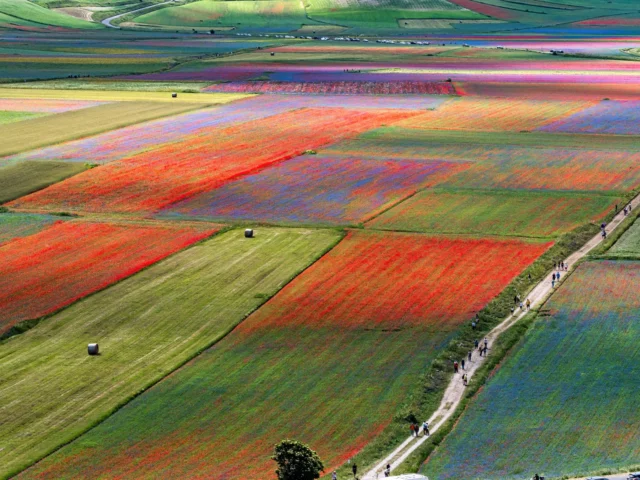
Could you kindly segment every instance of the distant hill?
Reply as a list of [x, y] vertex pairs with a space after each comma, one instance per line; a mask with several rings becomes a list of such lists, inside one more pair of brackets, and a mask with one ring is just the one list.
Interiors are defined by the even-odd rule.
[[0, 0], [0, 28], [21, 28], [32, 29], [58, 27], [60, 28], [89, 29], [102, 28], [101, 25], [85, 21], [48, 9], [26, 0]]

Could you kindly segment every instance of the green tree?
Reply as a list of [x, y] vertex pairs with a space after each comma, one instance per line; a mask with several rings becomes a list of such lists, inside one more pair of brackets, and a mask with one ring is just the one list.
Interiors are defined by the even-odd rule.
[[316, 452], [312, 450], [306, 445], [300, 442], [292, 440], [284, 440], [275, 446], [274, 454], [271, 458], [277, 463], [278, 467], [276, 473], [279, 480], [314, 480], [320, 478], [320, 472], [324, 471], [324, 466]]

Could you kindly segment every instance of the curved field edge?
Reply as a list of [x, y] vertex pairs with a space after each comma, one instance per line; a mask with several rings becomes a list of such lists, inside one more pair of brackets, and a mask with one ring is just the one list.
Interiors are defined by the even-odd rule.
[[[267, 294], [257, 293], [252, 297], [255, 301], [253, 306], [242, 315], [235, 324], [230, 325], [209, 341], [202, 343], [196, 350], [189, 352], [176, 363], [171, 365], [157, 377], [143, 383], [132, 392], [102, 413], [86, 425], [77, 427], [64, 438], [31, 458], [6, 467], [7, 461], [3, 470], [0, 473], [0, 478], [11, 478], [42, 460], [75, 440], [82, 435], [108, 418], [132, 400], [195, 358], [203, 352], [217, 343], [229, 334], [249, 316], [301, 273], [311, 266], [337, 245], [345, 236], [344, 230], [336, 229], [315, 230], [326, 237], [323, 247], [314, 252], [306, 252], [311, 260], [281, 280], [277, 287]], [[242, 229], [230, 228], [217, 233], [213, 236], [175, 254], [171, 257], [175, 260], [176, 256], [180, 255], [208, 242], [214, 241], [224, 235], [236, 234], [242, 236]], [[146, 273], [162, 264], [171, 259], [167, 259], [147, 268]], [[128, 282], [135, 281], [135, 275], [119, 282], [120, 286]], [[11, 339], [0, 342], [0, 354], [7, 354], [1, 350]], [[109, 291], [114, 286], [92, 295], [94, 297]], [[286, 231], [295, 229], [272, 228], [273, 231]], [[68, 312], [72, 307], [67, 307], [57, 314]], [[57, 437], [61, 437], [60, 432], [55, 432]], [[73, 305], [88, 300], [86, 298]], [[24, 336], [20, 335], [17, 340]], [[238, 272], [239, 276], [243, 272]]]
[[[480, 320], [475, 331], [467, 323], [460, 328], [459, 332], [441, 352], [426, 371], [413, 384], [417, 386], [408, 396], [404, 406], [399, 409], [390, 425], [386, 428], [352, 459], [363, 471], [367, 471], [408, 437], [407, 422], [415, 418], [421, 421], [431, 416], [439, 407], [444, 391], [452, 378], [451, 365], [451, 358], [463, 358], [469, 350], [473, 349], [475, 339], [484, 337], [510, 314], [513, 303], [513, 297], [516, 293], [525, 294], [541, 281], [553, 268], [554, 263], [561, 261], [579, 249], [599, 231], [599, 226], [588, 223], [557, 239], [556, 243], [518, 276], [493, 300], [479, 313]], [[416, 472], [431, 452], [448, 434], [464, 411], [469, 400], [483, 385], [493, 369], [527, 329], [522, 326], [515, 326], [497, 339], [492, 354], [470, 381], [468, 393], [450, 419], [427, 441], [411, 455], [399, 469], [394, 470], [394, 474], [409, 473]], [[338, 471], [339, 477], [352, 475], [350, 465], [343, 465]], [[615, 216], [611, 211], [604, 220], [608, 222]], [[526, 317], [522, 325], [529, 323], [532, 318]], [[625, 197], [630, 200], [634, 194], [630, 194]], [[330, 478], [329, 474], [322, 478]]]
[[[610, 308], [601, 302], [612, 296], [613, 305], [633, 296], [633, 285], [625, 282], [625, 270], [629, 268], [629, 276], [637, 275], [640, 264], [637, 260], [585, 259], [563, 279], [562, 288], [551, 292], [543, 305], [515, 325], [521, 333], [513, 336], [511, 331], [506, 332], [510, 346], [486, 373], [485, 383], [494, 377], [500, 389], [516, 389], [521, 393], [523, 380], [538, 381], [545, 395], [533, 393], [531, 403], [550, 403], [557, 414], [546, 415], [528, 405], [514, 410], [507, 408], [514, 417], [533, 415], [540, 422], [535, 422], [536, 434], [531, 436], [532, 424], [509, 429], [507, 435], [510, 442], [519, 443], [519, 448], [505, 446], [504, 450], [510, 450], [526, 460], [515, 467], [502, 456], [491, 456], [490, 469], [477, 478], [524, 478], [526, 474], [523, 463], [535, 470], [545, 470], [547, 478], [555, 479], [580, 478], [592, 475], [609, 475], [637, 470], [640, 466], [635, 459], [623, 459], [626, 445], [637, 450], [639, 444], [624, 444], [625, 440], [631, 442], [629, 425], [638, 424], [638, 417], [631, 418], [627, 415], [633, 406], [604, 400], [595, 406], [590, 402], [593, 395], [601, 395], [601, 382], [595, 380], [603, 376], [612, 379], [635, 374], [629, 367], [634, 363], [630, 359], [624, 368], [620, 357], [627, 358], [635, 353], [627, 349], [621, 354], [619, 342], [610, 339], [608, 345], [585, 341], [576, 330], [584, 328], [584, 334], [611, 337], [617, 332], [621, 340], [634, 333], [631, 327], [626, 329], [623, 322], [634, 322], [628, 318], [634, 307], [622, 311], [618, 308]], [[460, 422], [467, 427], [466, 432], [475, 431], [469, 423], [481, 417], [487, 425], [487, 403], [496, 404], [499, 411], [505, 408], [505, 402], [518, 404], [517, 399], [507, 400], [499, 390], [484, 391], [490, 384], [468, 393], [464, 402], [471, 409], [464, 418], [458, 418], [453, 428]], [[552, 365], [566, 365], [556, 370], [579, 370], [594, 361], [599, 366], [609, 358], [609, 363], [595, 369], [587, 369], [590, 379], [579, 378], [576, 383], [586, 383], [584, 389], [561, 387], [557, 379], [574, 380], [576, 375], [542, 374], [542, 361], [549, 354], [553, 355]], [[445, 450], [431, 451], [422, 467], [429, 467], [434, 459], [435, 466], [428, 473], [435, 474], [443, 471], [443, 457], [451, 461], [452, 457], [465, 458], [455, 441], [468, 436], [461, 426], [456, 432], [458, 436], [448, 437]], [[489, 418], [496, 418], [498, 426], [496, 433], [504, 435], [495, 439], [496, 445], [485, 445], [481, 433], [465, 443], [478, 443], [490, 449], [503, 444], [506, 428], [500, 428], [502, 416], [498, 416], [497, 411]], [[611, 413], [620, 423], [621, 429], [611, 428], [596, 429], [584, 420], [591, 417], [607, 424]], [[619, 441], [615, 446], [610, 443], [618, 464], [603, 465], [612, 461], [609, 454], [602, 450], [602, 435], [609, 436], [609, 442]], [[615, 381], [615, 392], [608, 395], [621, 395], [625, 389], [633, 388], [633, 381]], [[566, 426], [566, 419], [581, 418], [582, 429], [576, 430], [575, 422]], [[589, 300], [576, 293], [593, 292], [596, 300]], [[587, 467], [592, 455], [599, 455], [599, 462]], [[599, 344], [595, 356], [585, 345]], [[561, 455], [556, 449], [571, 449], [571, 455]], [[610, 294], [613, 285], [621, 285], [615, 296]], [[623, 375], [605, 375], [618, 368]], [[521, 454], [523, 446], [536, 453]], [[471, 478], [471, 472], [453, 474]], [[444, 435], [433, 442], [438, 445], [445, 439]], [[551, 434], [547, 440], [539, 440], [545, 433]], [[489, 453], [480, 453], [481, 457], [488, 461]], [[558, 458], [559, 462], [550, 465], [550, 458]], [[567, 408], [571, 409], [571, 414], [559, 414]], [[546, 464], [535, 465], [531, 457]], [[591, 450], [591, 455], [577, 455], [576, 450], [586, 454]], [[587, 442], [594, 437], [595, 446]], [[552, 442], [556, 444], [556, 448], [547, 446]], [[572, 439], [571, 443], [566, 442], [567, 435]], [[590, 380], [594, 389], [588, 390]], [[622, 330], [615, 330], [616, 322]], [[491, 392], [499, 395], [490, 397]], [[471, 468], [480, 466], [477, 462]], [[554, 433], [561, 438], [553, 438]]]

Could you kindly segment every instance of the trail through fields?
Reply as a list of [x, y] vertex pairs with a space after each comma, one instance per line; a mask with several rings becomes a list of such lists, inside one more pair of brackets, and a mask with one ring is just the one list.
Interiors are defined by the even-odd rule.
[[174, 0], [168, 0], [168, 1], [141, 8], [135, 10], [129, 11], [104, 19], [101, 23], [107, 27], [116, 29], [120, 29], [120, 27], [112, 24], [113, 21], [124, 16], [146, 10], [157, 7], [157, 6], [172, 3], [174, 3]]
[[[487, 358], [477, 355], [479, 351], [475, 350], [471, 361], [466, 363], [466, 370], [460, 370], [459, 374], [455, 374], [445, 391], [443, 398], [438, 408], [428, 420], [430, 434], [434, 433], [448, 420], [458, 407], [465, 393], [465, 387], [462, 380], [462, 375], [466, 373], [469, 380]], [[384, 470], [389, 463], [392, 471], [400, 465], [429, 438], [425, 436], [417, 437], [410, 436], [392, 452], [377, 464], [363, 476], [361, 480], [375, 480], [384, 476]], [[550, 273], [523, 298], [523, 302], [529, 299], [533, 308], [541, 306], [554, 289], [552, 285], [552, 277]], [[503, 333], [525, 316], [528, 312], [525, 308], [508, 317], [498, 325], [486, 336], [489, 353], [495, 340]], [[569, 271], [573, 270], [577, 262], [583, 258], [603, 241], [600, 232], [580, 249], [569, 256], [564, 262], [569, 265]], [[606, 227], [608, 235], [619, 226], [626, 217], [621, 210]], [[636, 209], [640, 203], [640, 194], [629, 203]], [[562, 280], [567, 277], [567, 273], [563, 273]]]

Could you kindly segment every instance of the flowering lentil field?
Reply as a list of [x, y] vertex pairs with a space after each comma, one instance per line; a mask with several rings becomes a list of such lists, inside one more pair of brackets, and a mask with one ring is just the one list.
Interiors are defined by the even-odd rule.
[[465, 239], [373, 232], [351, 232], [339, 245], [313, 265], [225, 338], [193, 361], [139, 397], [90, 432], [26, 472], [23, 478], [71, 478], [90, 468], [96, 478], [126, 477], [134, 473], [140, 477], [211, 477], [228, 479], [269, 478], [273, 468], [268, 457], [274, 443], [291, 435], [314, 446], [331, 469], [343, 463], [366, 444], [369, 439], [387, 425], [412, 382], [462, 322], [504, 288], [510, 280], [548, 248], [550, 244], [508, 240]]
[[[132, 68], [119, 78], [69, 78], [0, 87], [0, 113], [47, 115], [1, 125], [5, 140], [0, 149], [0, 325], [0, 385], [0, 478], [157, 478], [272, 479], [274, 466], [269, 457], [274, 443], [288, 436], [305, 442], [319, 452], [329, 472], [355, 456], [362, 470], [390, 450], [408, 407], [430, 415], [422, 382], [471, 334], [468, 322], [481, 309], [492, 319], [506, 287], [528, 267], [537, 276], [557, 252], [602, 221], [640, 185], [640, 146], [637, 127], [638, 74], [635, 62], [548, 55], [523, 48], [549, 51], [541, 38], [496, 36], [463, 48], [451, 37], [446, 45], [408, 46], [276, 38], [231, 40], [208, 36], [136, 32], [100, 49], [93, 36], [74, 43], [66, 34], [57, 35], [48, 59], [95, 70]], [[628, 328], [622, 313], [637, 310], [637, 299], [628, 300], [636, 274], [632, 264], [600, 262], [583, 266], [566, 285], [583, 284], [552, 312], [553, 335], [576, 317], [574, 334], [588, 342], [607, 342], [603, 333], [588, 327], [592, 310], [605, 309], [616, 339]], [[569, 427], [556, 435], [547, 417], [530, 427], [565, 442], [577, 438], [579, 453], [566, 464], [575, 472], [628, 463], [619, 451], [600, 463], [613, 436], [587, 442], [575, 428], [586, 410], [577, 405], [575, 419], [552, 412]], [[481, 455], [464, 443], [466, 462], [454, 461], [460, 478], [522, 474], [511, 463], [516, 447], [504, 445], [504, 460], [492, 465], [481, 457], [508, 442], [487, 440]], [[33, 78], [42, 61], [24, 50], [41, 48], [41, 37], [17, 35], [4, 41], [0, 32], [0, 48], [7, 50], [20, 38], [19, 59], [33, 70], [17, 74], [11, 56], [0, 57], [11, 78]], [[635, 259], [635, 226], [606, 255]], [[560, 463], [540, 444], [520, 449], [549, 463], [548, 474]], [[562, 383], [539, 373], [508, 390], [515, 399], [534, 381]], [[617, 418], [625, 443], [638, 420], [626, 406], [629, 419]], [[553, 340], [542, 322], [535, 340], [555, 355]], [[553, 394], [549, 405], [530, 404], [543, 415], [558, 406], [563, 393]], [[449, 458], [437, 451], [432, 468], [449, 471]], [[626, 44], [613, 39], [600, 54], [612, 55]], [[86, 343], [100, 342], [101, 356], [86, 356]], [[577, 38], [570, 48], [579, 54], [592, 48]], [[561, 334], [557, 341], [569, 351], [571, 334]], [[519, 348], [540, 356], [528, 339]], [[551, 369], [552, 361], [538, 357], [539, 368]], [[255, 227], [255, 238], [244, 238], [244, 227]], [[517, 434], [515, 445], [524, 445], [526, 434]], [[516, 427], [504, 420], [502, 433]], [[600, 287], [594, 299], [583, 293]]]
[[516, 349], [498, 370], [471, 405], [448, 438], [438, 448], [422, 469], [429, 475], [439, 479], [476, 478], [495, 479], [529, 479], [531, 470], [542, 472], [548, 477], [581, 476], [600, 469], [614, 469], [636, 464], [640, 454], [640, 440], [637, 434], [640, 424], [637, 408], [637, 386], [639, 381], [640, 297], [637, 293], [640, 282], [640, 262], [599, 261], [582, 264], [547, 304], [551, 316], [541, 316]]
[[345, 224], [359, 223], [419, 190], [434, 184], [467, 167], [464, 163], [452, 163], [437, 161], [387, 160], [366, 158], [305, 155], [274, 166], [232, 182], [212, 191], [192, 197], [165, 210], [171, 216], [178, 214], [193, 217], [214, 219], [218, 221], [241, 220], [314, 223]]

